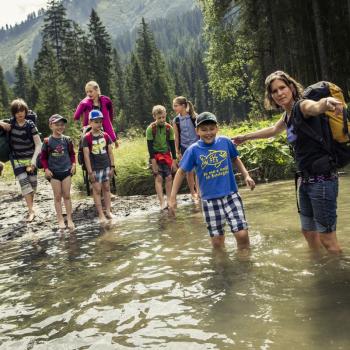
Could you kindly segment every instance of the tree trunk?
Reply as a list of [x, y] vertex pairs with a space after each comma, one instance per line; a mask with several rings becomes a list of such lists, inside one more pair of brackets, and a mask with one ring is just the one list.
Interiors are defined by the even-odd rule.
[[328, 75], [327, 58], [325, 48], [325, 39], [323, 34], [323, 30], [321, 20], [321, 15], [318, 0], [312, 0], [313, 17], [314, 17], [315, 28], [317, 44], [319, 56], [322, 79], [326, 80], [329, 79]]

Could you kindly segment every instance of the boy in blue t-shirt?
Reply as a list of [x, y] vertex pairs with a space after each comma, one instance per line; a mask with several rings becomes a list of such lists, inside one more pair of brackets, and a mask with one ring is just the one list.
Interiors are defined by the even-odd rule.
[[208, 112], [204, 112], [197, 116], [196, 125], [196, 132], [201, 139], [190, 146], [184, 154], [174, 180], [169, 205], [169, 211], [175, 214], [176, 202], [176, 196], [186, 173], [195, 169], [198, 177], [201, 194], [203, 213], [212, 242], [213, 248], [219, 248], [224, 246], [224, 226], [227, 221], [236, 239], [238, 249], [245, 249], [249, 248], [249, 239], [247, 227], [242, 201], [238, 192], [232, 164], [235, 165], [244, 178], [247, 185], [253, 190], [255, 186], [254, 180], [250, 177], [244, 165], [238, 156], [238, 152], [230, 139], [223, 136], [216, 136], [218, 131], [217, 121], [216, 116]]

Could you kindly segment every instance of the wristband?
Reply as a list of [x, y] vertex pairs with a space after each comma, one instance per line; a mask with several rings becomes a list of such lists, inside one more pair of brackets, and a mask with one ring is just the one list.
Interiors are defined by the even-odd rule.
[[115, 165], [111, 165], [111, 168], [115, 168]]

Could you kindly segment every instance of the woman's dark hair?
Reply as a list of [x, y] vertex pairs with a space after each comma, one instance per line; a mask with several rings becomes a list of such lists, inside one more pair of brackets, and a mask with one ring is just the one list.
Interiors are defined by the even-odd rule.
[[28, 113], [28, 107], [26, 103], [23, 99], [19, 98], [16, 99], [11, 102], [10, 108], [11, 114], [14, 118], [17, 112], [25, 111], [26, 116]]
[[272, 97], [271, 86], [274, 80], [279, 80], [283, 81], [286, 85], [290, 87], [292, 91], [294, 100], [297, 101], [302, 97], [303, 89], [302, 85], [295, 80], [286, 73], [282, 71], [275, 71], [268, 76], [265, 80], [265, 94], [264, 105], [267, 110], [276, 109], [281, 108], [275, 102]]

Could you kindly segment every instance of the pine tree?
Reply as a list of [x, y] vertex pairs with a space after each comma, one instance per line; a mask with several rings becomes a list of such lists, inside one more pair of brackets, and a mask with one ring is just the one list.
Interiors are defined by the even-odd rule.
[[45, 135], [47, 135], [49, 131], [48, 126], [48, 118], [53, 114], [58, 113], [64, 116], [69, 116], [71, 101], [69, 89], [59, 66], [54, 52], [50, 45], [45, 42], [34, 65], [34, 73], [39, 89], [39, 96], [36, 109], [39, 117], [38, 124], [39, 130]]
[[164, 60], [160, 52], [155, 43], [153, 34], [150, 30], [148, 25], [143, 18], [138, 32], [138, 38], [136, 42], [136, 54], [142, 70], [145, 73], [146, 83], [150, 92], [150, 99], [148, 109], [151, 110], [153, 104], [162, 104], [169, 108], [170, 108], [171, 96], [173, 96], [173, 88], [169, 82], [170, 81], [169, 74], [166, 68]]
[[64, 48], [62, 52], [63, 71], [66, 81], [70, 88], [73, 99], [77, 104], [83, 93], [86, 82], [90, 80], [89, 63], [87, 58], [89, 45], [88, 38], [84, 32], [77, 23], [73, 22], [71, 28], [68, 32], [65, 39]]
[[8, 114], [9, 102], [9, 90], [6, 82], [4, 76], [2, 67], [0, 65], [0, 117], [6, 116]]
[[111, 71], [112, 59], [111, 41], [110, 37], [105, 28], [102, 22], [94, 9], [92, 9], [89, 24], [88, 23], [90, 41], [89, 46], [90, 51], [87, 59], [90, 64], [90, 68], [91, 78], [96, 80], [100, 86], [102, 94], [108, 95], [111, 93], [110, 84]]
[[141, 126], [144, 126], [151, 121], [150, 114], [151, 116], [150, 99], [149, 92], [146, 77], [142, 69], [142, 67], [137, 58], [133, 53], [131, 56], [131, 61], [127, 69], [126, 74], [126, 86], [127, 100], [126, 115], [129, 122], [129, 125], [133, 125], [137, 124]]
[[31, 82], [29, 70], [27, 66], [25, 64], [21, 55], [18, 58], [17, 64], [15, 68], [15, 82], [13, 90], [14, 90], [14, 94], [18, 97], [24, 99], [29, 105], [30, 103], [30, 96]]
[[57, 0], [48, 0], [48, 7], [45, 13], [43, 29], [42, 30], [43, 42], [49, 43], [53, 49], [55, 53], [57, 61], [61, 67], [63, 67], [62, 54], [64, 47], [66, 36], [70, 28], [70, 21], [66, 17], [66, 10], [61, 1]]
[[113, 49], [112, 53], [113, 59], [113, 63], [112, 84], [111, 82], [112, 88], [112, 94], [114, 97], [115, 102], [117, 110], [125, 109], [125, 104], [124, 81], [124, 73], [121, 65], [120, 60], [118, 53], [116, 49]]

